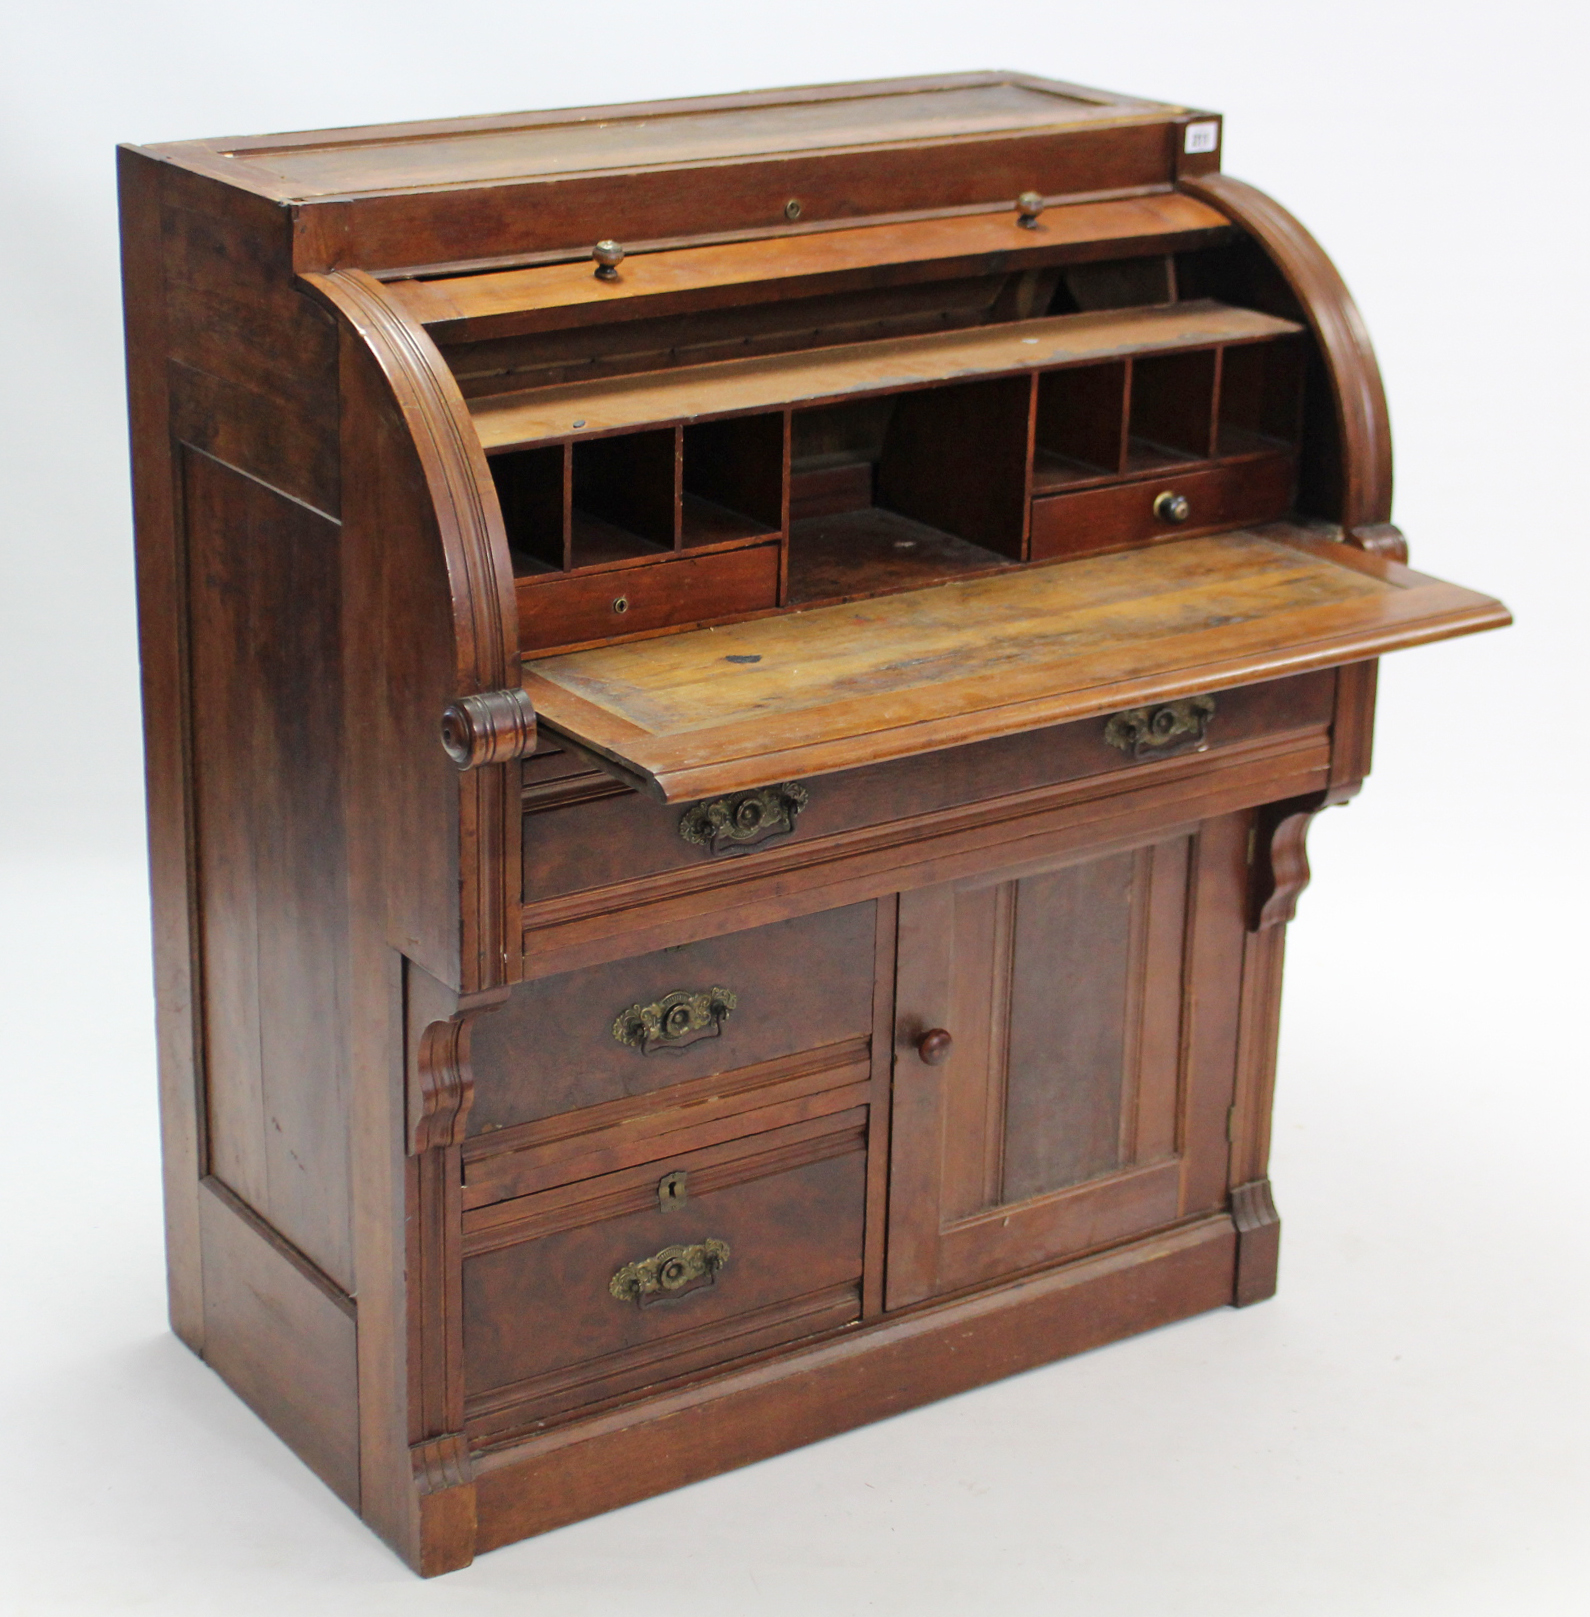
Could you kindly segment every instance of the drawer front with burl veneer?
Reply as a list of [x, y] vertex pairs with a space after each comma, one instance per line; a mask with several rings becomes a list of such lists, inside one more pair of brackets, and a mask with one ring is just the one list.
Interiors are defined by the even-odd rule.
[[506, 1005], [475, 1022], [472, 1047], [474, 1098], [469, 1125], [471, 1134], [481, 1134], [657, 1091], [871, 1035], [877, 905], [866, 902], [528, 982], [516, 987]]
[[[812, 1093], [813, 1073], [770, 1078], [761, 1086], [760, 1109], [741, 1113], [741, 1124], [776, 1114], [819, 1113], [753, 1134], [706, 1143], [731, 1120], [707, 1101], [708, 1118], [691, 1123], [692, 1106], [651, 1119], [652, 1141], [625, 1138], [624, 1119], [598, 1128], [583, 1157], [562, 1156], [564, 1173], [587, 1169], [593, 1148], [644, 1159], [604, 1173], [465, 1211], [463, 1268], [466, 1428], [476, 1445], [509, 1439], [552, 1419], [791, 1341], [844, 1326], [861, 1317], [869, 1093], [865, 1062], [849, 1071], [861, 1081]], [[526, 1176], [558, 1178], [555, 1141], [550, 1159], [536, 1166], [534, 1145], [519, 1150]], [[847, 1076], [841, 1067], [826, 1073], [830, 1084]]]
[[939, 815], [1069, 781], [1142, 770], [1192, 752], [1216, 759], [1246, 745], [1311, 734], [1323, 742], [1332, 720], [1337, 675], [1329, 670], [1277, 679], [1192, 699], [1180, 724], [1162, 714], [1149, 719], [1174, 733], [1128, 735], [1115, 715], [1066, 724], [681, 807], [643, 797], [557, 748], [557, 737], [545, 735], [539, 754], [525, 761], [523, 860], [527, 963], [542, 943], [536, 929], [656, 893], [660, 876], [690, 891], [741, 882], [756, 868], [791, 868], [865, 844], [869, 827], [886, 828]]
[[1031, 560], [1044, 561], [1089, 555], [1239, 526], [1260, 524], [1280, 519], [1291, 506], [1295, 474], [1291, 456], [1274, 454], [1218, 467], [1178, 473], [1171, 468], [1158, 478], [1038, 498], [1032, 505]]

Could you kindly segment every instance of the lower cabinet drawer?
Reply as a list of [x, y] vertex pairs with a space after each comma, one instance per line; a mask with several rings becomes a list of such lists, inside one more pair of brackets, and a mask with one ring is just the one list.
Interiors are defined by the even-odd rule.
[[[1290, 455], [1278, 454], [1179, 474], [1171, 468], [1162, 478], [1038, 498], [1032, 506], [1031, 556], [1036, 562], [1108, 551], [1201, 532], [1275, 520], [1287, 513], [1293, 498], [1294, 466]], [[1160, 504], [1162, 495], [1185, 501], [1185, 515], [1178, 522], [1165, 513], [1170, 501]]]
[[701, 555], [685, 553], [623, 567], [558, 576], [538, 575], [517, 580], [521, 649], [529, 651], [599, 640], [771, 608], [778, 604], [779, 546], [775, 543]]
[[519, 984], [505, 1005], [475, 1023], [472, 1046], [474, 1096], [468, 1131], [484, 1137], [534, 1121], [648, 1095], [721, 1074], [871, 1036], [877, 905], [869, 901]]
[[606, 1400], [858, 1319], [863, 1262], [867, 1106], [854, 1106], [840, 1112], [657, 1160], [466, 1213], [464, 1225], [464, 1342], [467, 1424], [472, 1442], [488, 1442]]

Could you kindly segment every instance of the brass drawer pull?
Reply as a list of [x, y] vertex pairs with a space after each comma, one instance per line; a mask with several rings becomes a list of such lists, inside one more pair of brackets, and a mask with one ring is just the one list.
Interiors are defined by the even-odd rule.
[[1204, 747], [1209, 723], [1216, 709], [1215, 698], [1205, 695], [1117, 713], [1106, 722], [1103, 740], [1134, 759], [1165, 756]]
[[726, 1264], [731, 1253], [728, 1243], [716, 1238], [688, 1246], [678, 1245], [666, 1247], [654, 1256], [626, 1264], [613, 1275], [609, 1285], [610, 1294], [616, 1299], [643, 1307], [695, 1288], [697, 1283], [715, 1284], [717, 1274]]
[[688, 843], [702, 846], [714, 854], [754, 845], [793, 832], [797, 816], [808, 803], [809, 793], [797, 783], [790, 782], [699, 803], [687, 810], [679, 821], [679, 834]]
[[1176, 491], [1166, 491], [1157, 495], [1153, 503], [1153, 510], [1156, 517], [1165, 522], [1180, 525], [1188, 521], [1191, 515], [1191, 505], [1185, 496]]
[[639, 1049], [642, 1054], [679, 1053], [701, 1039], [720, 1037], [724, 1022], [737, 1006], [737, 996], [726, 988], [714, 987], [703, 991], [677, 990], [648, 1005], [634, 1004], [622, 1011], [612, 1025], [612, 1035], [619, 1043]]

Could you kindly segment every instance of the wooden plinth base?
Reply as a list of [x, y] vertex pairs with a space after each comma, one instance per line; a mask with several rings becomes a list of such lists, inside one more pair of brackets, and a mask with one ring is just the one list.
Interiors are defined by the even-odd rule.
[[[1038, 1277], [854, 1330], [845, 1336], [722, 1377], [705, 1385], [592, 1418], [475, 1459], [476, 1551], [488, 1550], [720, 1473], [1016, 1373], [1232, 1302], [1237, 1238], [1231, 1218], [1223, 1213]], [[464, 1546], [456, 1539], [422, 1558], [426, 1574], [468, 1564]]]

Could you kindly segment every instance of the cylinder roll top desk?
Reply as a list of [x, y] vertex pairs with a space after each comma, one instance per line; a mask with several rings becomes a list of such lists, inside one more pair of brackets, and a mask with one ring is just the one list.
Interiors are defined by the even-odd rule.
[[1498, 602], [1412, 571], [1392, 515], [1388, 413], [1367, 333], [1337, 271], [1288, 212], [1220, 171], [1220, 117], [1016, 74], [983, 73], [696, 100], [122, 149], [120, 161], [172, 1318], [176, 1331], [418, 1572], [442, 1573], [494, 1547], [1116, 1338], [1274, 1291], [1279, 1227], [1266, 1173], [1284, 931], [1304, 882], [1310, 818], [1355, 793], [1367, 772], [1379, 655], [1508, 621]]

